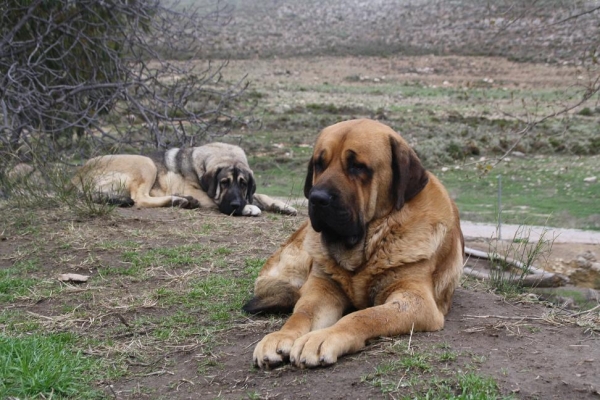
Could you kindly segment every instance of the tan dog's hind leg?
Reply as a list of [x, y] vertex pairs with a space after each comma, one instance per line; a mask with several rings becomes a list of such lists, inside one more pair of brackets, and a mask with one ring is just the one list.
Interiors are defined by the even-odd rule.
[[291, 312], [300, 296], [299, 290], [308, 278], [312, 265], [312, 259], [304, 247], [304, 240], [309, 227], [307, 221], [268, 259], [262, 268], [255, 283], [254, 292], [254, 297], [243, 306], [244, 311], [253, 314], [264, 312]]

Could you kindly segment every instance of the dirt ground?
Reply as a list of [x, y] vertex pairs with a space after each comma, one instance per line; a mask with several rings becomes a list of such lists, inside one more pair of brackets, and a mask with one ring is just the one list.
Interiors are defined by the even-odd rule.
[[[460, 370], [476, 369], [478, 373], [496, 378], [503, 394], [525, 399], [541, 399], [598, 398], [600, 387], [597, 378], [600, 374], [600, 345], [598, 334], [581, 325], [577, 320], [539, 303], [532, 302], [525, 296], [520, 300], [507, 300], [488, 291], [482, 284], [470, 282], [456, 292], [452, 308], [443, 331], [432, 333], [415, 333], [411, 339], [411, 347], [419, 352], [436, 352], [441, 344], [459, 355], [454, 362], [438, 363], [439, 373], [449, 375]], [[225, 398], [229, 399], [252, 398], [301, 399], [337, 399], [400, 398], [411, 393], [414, 388], [402, 386], [402, 377], [407, 375], [407, 371], [396, 372], [389, 379], [397, 383], [397, 389], [385, 394], [365, 378], [374, 373], [378, 365], [403, 356], [391, 350], [395, 341], [408, 338], [386, 338], [373, 342], [363, 352], [342, 358], [334, 367], [315, 370], [300, 370], [287, 366], [271, 371], [258, 371], [251, 366], [252, 351], [257, 341], [280, 325], [282, 320], [265, 317], [249, 317], [219, 335], [220, 345], [212, 350], [210, 355], [195, 350], [176, 352], [161, 359], [150, 373], [147, 368], [140, 368], [146, 375], [114, 384], [113, 389], [118, 398]], [[122, 211], [118, 224], [151, 224], [155, 221], [164, 219], [163, 210], [158, 213], [132, 209]], [[553, 248], [549, 259], [569, 257], [573, 247], [562, 243]], [[209, 356], [214, 366], [202, 374], [198, 372], [198, 363]], [[225, 240], [240, 244], [247, 241], [246, 237], [222, 237], [216, 235], [211, 240], [218, 242]], [[136, 387], [151, 388], [155, 391], [147, 396], [140, 393], [134, 395]], [[474, 238], [466, 244], [475, 247], [482, 246], [483, 240]], [[421, 389], [427, 390], [428, 375], [423, 373]], [[305, 216], [285, 217], [297, 225]], [[170, 211], [169, 220], [177, 223], [178, 211]], [[236, 225], [245, 223], [242, 218], [231, 220]], [[587, 248], [598, 248], [591, 245], [577, 245]]]
[[[458, 360], [447, 365], [448, 369], [461, 368], [471, 359], [480, 360], [477, 366], [478, 371], [497, 380], [503, 393], [526, 399], [571, 399], [597, 398], [600, 350], [598, 339], [584, 333], [581, 327], [560, 324], [544, 320], [548, 310], [539, 305], [513, 304], [484, 291], [460, 289], [456, 293], [453, 308], [448, 316], [445, 329], [441, 332], [413, 334], [412, 344], [419, 352], [443, 343], [460, 354]], [[343, 358], [332, 368], [304, 371], [287, 366], [273, 371], [259, 371], [252, 368], [250, 362], [254, 345], [267, 332], [265, 319], [253, 318], [244, 328], [232, 330], [223, 337], [225, 344], [214, 351], [222, 369], [200, 377], [194, 364], [199, 355], [194, 353], [171, 356], [168, 372], [161, 376], [151, 376], [115, 386], [115, 391], [130, 390], [137, 386], [159, 388], [159, 392], [170, 398], [245, 398], [248, 392], [258, 392], [262, 398], [293, 399], [352, 399], [385, 398], [380, 390], [363, 381], [363, 377], [374, 372], [378, 364], [397, 356], [387, 349], [392, 339], [376, 341], [361, 353]], [[399, 371], [393, 379], [399, 383], [399, 390], [392, 397], [410, 393], [400, 385], [403, 371]]]

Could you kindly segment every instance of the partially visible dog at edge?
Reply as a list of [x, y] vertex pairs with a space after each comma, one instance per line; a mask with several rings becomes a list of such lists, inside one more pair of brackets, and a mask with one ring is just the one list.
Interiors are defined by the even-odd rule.
[[97, 202], [106, 202], [121, 206], [151, 207], [216, 208], [222, 213], [230, 215], [257, 216], [264, 210], [292, 215], [296, 215], [296, 209], [281, 201], [262, 194], [255, 194], [256, 184], [253, 172], [250, 168], [245, 153], [240, 147], [228, 144], [215, 142], [201, 146], [188, 148], [174, 148], [148, 156], [124, 154], [99, 156], [89, 160], [81, 167], [71, 181], [82, 191], [89, 191]]
[[369, 339], [406, 334], [415, 331], [436, 331], [442, 329], [463, 269], [464, 242], [457, 208], [440, 181], [424, 168], [416, 154], [402, 137], [388, 126], [372, 120], [353, 120], [339, 123], [324, 129], [317, 138], [305, 181], [304, 193], [309, 202], [309, 218], [265, 263], [255, 283], [254, 296], [243, 308], [250, 313], [283, 312], [294, 311], [281, 330], [267, 335], [256, 345], [253, 356], [254, 364], [261, 368], [274, 368], [287, 361], [300, 368], [332, 365], [342, 355], [355, 352], [364, 347]]

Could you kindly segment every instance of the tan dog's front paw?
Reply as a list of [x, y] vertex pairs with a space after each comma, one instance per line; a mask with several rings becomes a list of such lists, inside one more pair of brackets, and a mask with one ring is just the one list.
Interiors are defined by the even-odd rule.
[[289, 356], [291, 364], [301, 368], [309, 368], [332, 365], [337, 362], [338, 357], [349, 352], [353, 345], [353, 339], [348, 335], [337, 333], [329, 329], [324, 329], [311, 332], [301, 337], [295, 341]]
[[266, 369], [275, 368], [288, 360], [290, 352], [296, 336], [285, 332], [274, 332], [264, 337], [257, 345], [254, 351], [253, 358], [255, 366]]

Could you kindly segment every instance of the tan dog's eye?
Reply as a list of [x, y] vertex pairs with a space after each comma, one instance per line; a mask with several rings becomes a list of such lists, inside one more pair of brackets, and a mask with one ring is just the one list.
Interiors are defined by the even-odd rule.
[[318, 174], [324, 171], [325, 169], [325, 162], [323, 158], [323, 154], [321, 153], [318, 158], [314, 160], [314, 171]]
[[247, 186], [247, 184], [245, 180], [241, 179], [240, 178], [239, 184], [240, 188], [245, 189]]
[[349, 158], [347, 166], [347, 170], [349, 175], [357, 176], [361, 176], [369, 178], [371, 177], [373, 173], [372, 169], [367, 166], [366, 164], [359, 162], [352, 158]]
[[230, 184], [230, 180], [229, 178], [225, 178], [220, 181], [220, 185], [224, 187], [228, 187]]

